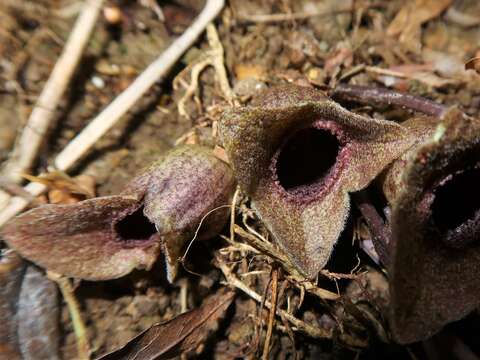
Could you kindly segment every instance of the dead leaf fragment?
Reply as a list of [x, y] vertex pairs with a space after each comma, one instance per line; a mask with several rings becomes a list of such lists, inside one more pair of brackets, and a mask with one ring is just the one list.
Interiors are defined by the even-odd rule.
[[95, 196], [95, 183], [92, 177], [85, 175], [80, 176], [76, 178], [73, 178], [62, 172], [58, 171], [54, 171], [38, 176], [34, 176], [26, 174], [22, 175], [24, 178], [32, 182], [37, 182], [45, 185], [52, 190], [58, 190], [67, 193], [85, 196], [87, 198], [91, 198]]
[[0, 250], [0, 341], [0, 358], [5, 359], [20, 360], [22, 358], [18, 340], [17, 327], [16, 307], [18, 302], [23, 275], [26, 267], [26, 262], [12, 250], [6, 249]]
[[420, 41], [421, 25], [424, 23], [437, 17], [451, 5], [452, 0], [410, 0], [402, 7], [388, 27], [387, 31], [387, 35], [392, 36], [399, 36], [400, 42], [408, 46], [410, 50], [416, 51], [420, 49]]
[[266, 76], [267, 71], [266, 70], [263, 66], [256, 64], [237, 64], [234, 68], [237, 80], [240, 81], [246, 79], [252, 78], [258, 80], [263, 80]]
[[169, 321], [159, 324], [153, 326], [130, 341], [123, 347], [113, 352], [101, 357], [96, 360], [134, 360], [151, 360], [156, 359], [160, 360], [173, 358], [181, 354], [190, 352], [194, 350], [206, 340], [210, 333], [218, 327], [218, 323], [223, 316], [230, 305], [234, 297], [234, 291], [224, 289], [209, 298], [198, 308], [182, 314]]
[[480, 74], [480, 57], [474, 57], [466, 62], [465, 67], [466, 70], [473, 70]]
[[59, 312], [58, 291], [56, 285], [46, 277], [43, 271], [33, 265], [29, 265], [24, 275], [20, 293], [17, 312], [19, 344], [22, 354], [24, 360], [47, 359], [55, 360], [59, 359]]

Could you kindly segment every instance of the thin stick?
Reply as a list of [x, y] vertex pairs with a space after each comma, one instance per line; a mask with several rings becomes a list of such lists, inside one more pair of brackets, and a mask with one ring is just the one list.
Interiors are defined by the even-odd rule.
[[406, 109], [423, 113], [432, 116], [440, 118], [446, 111], [448, 107], [428, 99], [422, 97], [396, 91], [381, 87], [350, 85], [341, 84], [334, 89], [331, 95], [335, 99], [354, 101], [363, 104], [370, 104], [378, 106], [392, 105], [401, 107]]
[[97, 21], [103, 1], [104, 0], [86, 0], [84, 7], [77, 20], [60, 57], [53, 68], [52, 72], [43, 89], [19, 139], [3, 172], [8, 178], [16, 182], [22, 181], [21, 173], [28, 173], [36, 159], [47, 134], [51, 123], [55, 116], [58, 105], [64, 94], [80, 61], [83, 52], [90, 38]]
[[95, 118], [89, 124], [78, 136], [74, 138], [60, 154], [56, 158], [54, 163], [56, 168], [63, 171], [67, 170], [87, 152], [143, 95], [148, 90], [157, 82], [161, 80], [184, 52], [191, 46], [206, 27], [218, 14], [224, 5], [224, 0], [208, 0], [204, 8], [194, 23], [157, 58], [153, 63], [149, 65], [139, 77], [106, 108]]
[[278, 260], [278, 261], [290, 274], [289, 278], [298, 284], [301, 284], [305, 290], [323, 300], [338, 300], [340, 296], [337, 294], [327, 290], [318, 287], [299, 273], [291, 262], [284, 254], [279, 251], [277, 251], [271, 243], [261, 240], [250, 234], [237, 225], [234, 225], [234, 231], [246, 240], [256, 248], [270, 256]]
[[[95, 143], [100, 138], [114, 125], [155, 82], [162, 79], [178, 59], [195, 41], [200, 34], [206, 28], [207, 24], [215, 18], [224, 6], [224, 0], [207, 0], [205, 7], [192, 25], [156, 60], [122, 93], [94, 119], [90, 123], [85, 129], [72, 140], [56, 158], [54, 163], [57, 170], [66, 171], [88, 151]], [[26, 208], [29, 202], [25, 198], [13, 197], [0, 213], [0, 227], [4, 225], [8, 220]], [[33, 183], [26, 185], [25, 190], [29, 192], [34, 196], [38, 196], [47, 189], [44, 185]]]
[[314, 17], [318, 17], [329, 16], [347, 12], [350, 12], [355, 9], [351, 6], [341, 8], [334, 10], [325, 10], [314, 12], [285, 13], [268, 14], [244, 15], [238, 17], [237, 20], [241, 22], [250, 23], [270, 23], [286, 21], [298, 20], [302, 20]]
[[[314, 327], [300, 320], [289, 313], [281, 309], [276, 310], [277, 315], [282, 316], [295, 326], [296, 330], [303, 332], [315, 338], [332, 338], [333, 335], [331, 331]], [[234, 275], [232, 273], [226, 264], [218, 260], [219, 267], [222, 272], [227, 280], [228, 284], [237, 288], [259, 303], [263, 302], [262, 301], [262, 296], [253, 290], [251, 289]], [[269, 301], [265, 301], [264, 306], [271, 310], [272, 305]]]
[[234, 231], [235, 223], [235, 217], [236, 213], [235, 212], [237, 200], [240, 192], [240, 189], [237, 185], [237, 188], [233, 196], [231, 205], [230, 218], [230, 242], [233, 244], [235, 241], [235, 229]]
[[[297, 318], [288, 312], [282, 309], [277, 309], [276, 314], [282, 318], [286, 319], [294, 326], [293, 330], [302, 332], [314, 338], [331, 339], [333, 338], [333, 331], [315, 327]], [[224, 275], [228, 284], [240, 290], [259, 303], [262, 303], [262, 296], [250, 288], [235, 276], [224, 262], [217, 258], [217, 264]], [[354, 347], [366, 347], [368, 343], [360, 339], [355, 338], [349, 334], [345, 333], [340, 333], [338, 337], [340, 341], [349, 346]], [[272, 305], [268, 300], [264, 304], [266, 308], [271, 309]]]
[[272, 334], [273, 332], [273, 327], [275, 318], [275, 314], [277, 306], [277, 298], [278, 292], [277, 294], [278, 280], [278, 270], [275, 268], [272, 272], [271, 289], [271, 301], [272, 305], [270, 309], [269, 317], [268, 322], [267, 332], [264, 345], [262, 360], [268, 360], [269, 353]]
[[78, 303], [75, 297], [73, 289], [69, 279], [59, 274], [49, 271], [47, 271], [48, 278], [57, 284], [68, 307], [69, 313], [71, 318], [74, 331], [77, 340], [78, 358], [81, 360], [86, 360], [90, 359], [90, 348], [86, 330], [81, 314]]

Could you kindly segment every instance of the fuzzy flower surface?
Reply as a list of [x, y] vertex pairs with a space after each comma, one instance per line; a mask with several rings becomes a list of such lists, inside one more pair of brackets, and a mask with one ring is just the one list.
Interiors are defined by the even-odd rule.
[[[178, 259], [185, 244], [192, 237], [202, 218], [217, 207], [227, 204], [236, 186], [230, 166], [214, 156], [211, 149], [200, 146], [185, 145], [169, 151], [140, 175], [132, 180], [120, 195], [99, 197], [67, 205], [44, 205], [26, 212], [10, 221], [1, 232], [8, 245], [21, 255], [42, 267], [67, 276], [91, 280], [105, 280], [121, 277], [136, 268], [150, 269], [161, 251], [165, 255], [168, 279], [172, 281], [177, 271]], [[216, 211], [204, 221], [200, 234], [204, 237], [212, 236], [222, 229], [227, 217], [227, 212]]]
[[407, 129], [396, 123], [364, 117], [350, 112], [314, 89], [292, 85], [287, 85], [270, 89], [260, 94], [251, 105], [230, 110], [225, 113], [219, 127], [220, 135], [234, 170], [239, 185], [251, 197], [253, 206], [260, 218], [286, 253], [305, 276], [313, 277], [325, 266], [344, 227], [350, 208], [349, 193], [363, 189], [390, 163], [397, 158], [415, 142]]
[[437, 332], [447, 323], [460, 319], [480, 305], [480, 246], [480, 193], [477, 188], [480, 183], [480, 121], [466, 116], [457, 109], [451, 108], [431, 129], [426, 131], [427, 137], [405, 154], [388, 170], [384, 184], [384, 192], [391, 207], [391, 220], [392, 238], [390, 242], [390, 256], [392, 260], [390, 265], [391, 325], [394, 336], [400, 343], [408, 343], [425, 339]]

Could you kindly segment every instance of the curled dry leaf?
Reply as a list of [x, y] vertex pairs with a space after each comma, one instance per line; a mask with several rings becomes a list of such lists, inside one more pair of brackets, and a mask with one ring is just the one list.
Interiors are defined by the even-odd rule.
[[52, 189], [65, 192], [70, 194], [81, 195], [87, 198], [95, 197], [94, 183], [92, 184], [93, 178], [86, 176], [80, 176], [75, 179], [60, 171], [54, 171], [39, 176], [35, 176], [24, 174], [21, 176], [32, 182], [37, 182], [45, 185]]
[[390, 243], [391, 266], [390, 273], [391, 313], [391, 325], [394, 336], [401, 344], [425, 339], [441, 329], [446, 324], [461, 318], [480, 305], [480, 280], [478, 276], [480, 257], [478, 242], [480, 235], [480, 200], [478, 188], [480, 181], [480, 121], [466, 116], [454, 107], [448, 111], [427, 138], [411, 149], [388, 170], [384, 184], [384, 192], [392, 208], [391, 220], [392, 236]]
[[300, 271], [309, 277], [313, 277], [324, 267], [343, 228], [349, 212], [349, 192], [357, 191], [365, 187], [390, 163], [412, 145], [414, 140], [406, 128], [391, 122], [372, 119], [349, 112], [317, 91], [309, 88], [290, 85], [275, 88], [262, 93], [251, 106], [232, 110], [225, 113], [220, 125], [220, 134], [240, 186], [252, 198], [253, 206], [264, 223]]
[[218, 327], [218, 323], [225, 314], [233, 299], [235, 292], [224, 289], [209, 298], [198, 308], [182, 314], [169, 321], [159, 324], [153, 326], [131, 340], [123, 347], [113, 352], [99, 358], [98, 360], [131, 359], [137, 359], [141, 360], [152, 359], [171, 359], [183, 353], [187, 353], [196, 349], [209, 335], [213, 331]]
[[[91, 280], [103, 280], [121, 277], [136, 268], [150, 268], [156, 259], [162, 245], [167, 257], [169, 276], [171, 280], [175, 273], [177, 259], [184, 244], [192, 236], [202, 217], [217, 206], [227, 204], [230, 195], [234, 189], [234, 181], [229, 166], [214, 156], [210, 149], [198, 146], [184, 146], [171, 151], [128, 185], [121, 195], [94, 198], [74, 204], [64, 205], [45, 205], [26, 212], [9, 222], [2, 231], [8, 245], [18, 251], [21, 255], [43, 267], [63, 275]], [[208, 236], [219, 230], [226, 220], [227, 212], [217, 212], [206, 221], [204, 236]]]

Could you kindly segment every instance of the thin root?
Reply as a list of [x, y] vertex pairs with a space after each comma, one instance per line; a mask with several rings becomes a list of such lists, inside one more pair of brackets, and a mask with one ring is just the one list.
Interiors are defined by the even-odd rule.
[[66, 303], [68, 308], [77, 342], [78, 358], [81, 360], [90, 360], [90, 348], [85, 325], [82, 319], [81, 314], [77, 300], [74, 294], [74, 290], [69, 279], [55, 272], [47, 271], [47, 275], [49, 279], [55, 282], [58, 286]]

